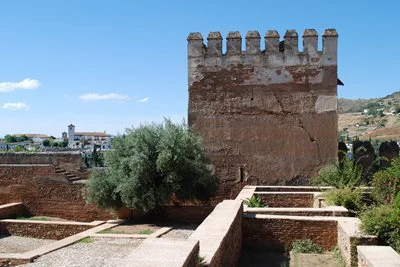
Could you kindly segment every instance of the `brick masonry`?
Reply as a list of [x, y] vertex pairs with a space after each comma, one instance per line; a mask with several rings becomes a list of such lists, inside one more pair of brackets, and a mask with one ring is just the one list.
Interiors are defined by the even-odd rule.
[[308, 207], [312, 208], [314, 204], [314, 193], [310, 193], [302, 192], [298, 193], [286, 192], [266, 192], [260, 193], [262, 192], [256, 192], [255, 195], [260, 197], [263, 201], [269, 207]]
[[252, 216], [244, 216], [243, 221], [243, 242], [244, 246], [254, 249], [264, 249], [272, 251], [288, 251], [292, 248], [292, 243], [297, 240], [308, 239], [319, 245], [325, 249], [333, 249], [337, 243], [337, 221], [325, 219], [323, 217], [311, 218], [294, 216], [262, 215]]
[[66, 219], [82, 221], [103, 220], [117, 218], [116, 214], [101, 210], [92, 205], [86, 204], [83, 195], [83, 184], [70, 184], [63, 175], [55, 172], [54, 165], [47, 164], [41, 165], [11, 164], [0, 164], [0, 204], [4, 204], [12, 202], [23, 202], [28, 210], [33, 215], [40, 215], [60, 217]]

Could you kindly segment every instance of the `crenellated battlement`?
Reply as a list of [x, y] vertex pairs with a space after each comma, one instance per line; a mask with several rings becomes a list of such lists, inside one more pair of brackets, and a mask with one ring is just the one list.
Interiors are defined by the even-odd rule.
[[[294, 30], [287, 30], [283, 37], [282, 41], [278, 32], [274, 30], [268, 30], [264, 36], [265, 50], [261, 51], [261, 37], [258, 31], [247, 31], [245, 38], [245, 48], [242, 48], [242, 37], [239, 31], [228, 32], [226, 39], [226, 53], [223, 53], [223, 39], [220, 32], [209, 32], [207, 39], [207, 45], [204, 44], [202, 35], [198, 32], [192, 33], [188, 36], [188, 55], [189, 59], [202, 59], [213, 58], [230, 59], [234, 62], [242, 59], [251, 58], [249, 64], [255, 61], [259, 61], [258, 57], [265, 57], [270, 59], [263, 63], [270, 65], [300, 65], [304, 64], [333, 65], [337, 65], [337, 49], [338, 35], [335, 29], [327, 29], [322, 36], [322, 49], [318, 51], [318, 34], [316, 30], [312, 29], [306, 29], [303, 34], [302, 38], [303, 44], [303, 51], [299, 51], [298, 42], [299, 42], [298, 33]], [[208, 62], [211, 63], [216, 61], [214, 59]]]

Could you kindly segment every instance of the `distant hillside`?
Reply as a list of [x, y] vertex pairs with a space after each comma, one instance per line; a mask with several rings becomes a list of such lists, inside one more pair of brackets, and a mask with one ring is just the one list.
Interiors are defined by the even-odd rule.
[[339, 122], [338, 126], [339, 134], [342, 139], [350, 138], [351, 139], [357, 137], [362, 140], [370, 139], [387, 140], [395, 140], [400, 141], [400, 92], [396, 92], [383, 98], [363, 99], [354, 99], [356, 100], [340, 98], [338, 100]]
[[379, 106], [385, 109], [395, 108], [396, 106], [400, 107], [400, 91], [398, 91], [382, 98], [360, 99], [352, 99], [338, 98], [338, 110], [340, 114], [344, 113], [361, 112], [365, 109], [367, 109], [371, 106]]

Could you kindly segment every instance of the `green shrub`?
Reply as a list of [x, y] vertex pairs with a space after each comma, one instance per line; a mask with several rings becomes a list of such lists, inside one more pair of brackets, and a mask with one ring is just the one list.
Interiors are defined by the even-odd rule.
[[400, 190], [400, 159], [398, 158], [392, 162], [390, 167], [382, 171], [377, 172], [373, 177], [372, 186], [373, 186], [372, 193], [375, 201], [379, 204], [389, 204], [393, 203], [394, 199]]
[[244, 204], [251, 208], [267, 207], [269, 206], [265, 204], [259, 196], [253, 195], [253, 196], [244, 200]]
[[304, 240], [297, 240], [293, 243], [292, 248], [292, 252], [295, 253], [316, 253], [318, 254], [323, 252], [323, 249], [319, 246], [308, 239]]
[[146, 213], [161, 214], [165, 203], [174, 196], [179, 200], [199, 199], [207, 200], [217, 191], [217, 179], [211, 172], [204, 151], [201, 138], [197, 135], [185, 124], [177, 125], [166, 119], [163, 124], [154, 124], [126, 130], [126, 134], [113, 139], [113, 150], [108, 151], [105, 155], [106, 170], [96, 170], [92, 172], [87, 185], [87, 199], [89, 203], [94, 203], [103, 208], [118, 208], [122, 206], [133, 209], [138, 209]]
[[324, 194], [326, 202], [331, 205], [342, 206], [348, 209], [351, 213], [355, 214], [363, 210], [365, 205], [363, 202], [363, 190], [358, 188], [353, 189], [348, 187], [345, 188], [335, 189], [333, 189], [328, 191]]
[[348, 187], [353, 188], [357, 186], [362, 185], [362, 171], [361, 167], [356, 164], [351, 160], [344, 156], [343, 160], [338, 163], [335, 163], [332, 168], [325, 169], [321, 171], [320, 175], [311, 179], [311, 183], [319, 185], [330, 186], [337, 188], [343, 188]]
[[361, 227], [363, 231], [369, 234], [376, 235], [382, 240], [389, 245], [394, 249], [400, 253], [400, 210], [388, 205], [381, 205], [368, 210], [362, 214], [361, 219], [362, 222]]

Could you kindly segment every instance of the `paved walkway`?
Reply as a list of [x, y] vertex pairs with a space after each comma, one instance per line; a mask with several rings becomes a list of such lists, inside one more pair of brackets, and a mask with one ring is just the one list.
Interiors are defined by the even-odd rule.
[[55, 241], [56, 240], [42, 239], [32, 238], [28, 237], [12, 236], [0, 236], [0, 253], [21, 253], [29, 251], [51, 243]]
[[57, 267], [66, 266], [73, 267], [84, 266], [90, 267], [105, 266], [109, 267], [114, 266], [121, 266], [121, 262], [143, 241], [139, 239], [123, 238], [105, 238], [91, 237], [77, 243], [42, 256], [32, 263], [23, 266], [36, 267]]

